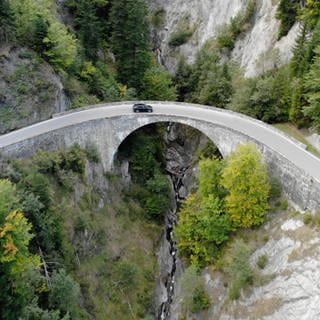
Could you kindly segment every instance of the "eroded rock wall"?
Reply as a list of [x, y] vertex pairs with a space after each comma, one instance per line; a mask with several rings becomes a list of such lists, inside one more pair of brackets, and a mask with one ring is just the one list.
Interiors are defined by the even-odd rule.
[[68, 103], [61, 80], [48, 63], [41, 59], [36, 57], [34, 52], [26, 48], [17, 48], [7, 44], [3, 44], [0, 48], [0, 134], [38, 122], [49, 118], [55, 113], [65, 111], [67, 107]]
[[[193, 62], [197, 53], [206, 41], [215, 39], [219, 31], [223, 25], [229, 23], [230, 19], [238, 14], [241, 10], [245, 9], [248, 1], [244, 0], [154, 0], [150, 2], [152, 10], [163, 8], [166, 13], [164, 25], [156, 32], [158, 45], [162, 61], [167, 68], [172, 71], [175, 69], [179, 56], [184, 55], [189, 63]], [[251, 77], [263, 72], [274, 67], [288, 62], [292, 55], [292, 50], [299, 28], [296, 23], [287, 36], [277, 41], [279, 22], [276, 18], [276, 14], [277, 6], [279, 1], [271, 0], [257, 0], [257, 9], [251, 22], [251, 26], [245, 34], [240, 35], [231, 54], [232, 59], [240, 64], [243, 69], [246, 76]], [[190, 27], [194, 29], [194, 33], [188, 42], [178, 47], [170, 47], [169, 43], [170, 37], [176, 30], [177, 26], [182, 19], [187, 19]]]

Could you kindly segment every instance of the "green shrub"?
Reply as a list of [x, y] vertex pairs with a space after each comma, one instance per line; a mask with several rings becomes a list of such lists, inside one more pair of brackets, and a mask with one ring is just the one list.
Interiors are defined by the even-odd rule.
[[123, 286], [127, 288], [131, 288], [135, 286], [137, 280], [138, 270], [136, 265], [128, 261], [121, 261], [118, 266], [119, 278], [120, 284]]
[[253, 272], [249, 263], [250, 253], [250, 248], [246, 245], [242, 239], [235, 241], [232, 246], [229, 255], [230, 260], [226, 268], [227, 273], [231, 276], [231, 284], [229, 293], [229, 297], [234, 300], [239, 298], [240, 296], [241, 289], [248, 285], [252, 283], [253, 277]]
[[199, 274], [195, 266], [188, 267], [183, 275], [182, 282], [182, 315], [186, 314], [189, 311], [196, 313], [205, 310], [209, 308], [210, 304], [210, 299], [204, 288], [203, 280]]
[[246, 31], [250, 26], [250, 21], [255, 13], [256, 5], [256, 0], [249, 0], [247, 7], [236, 16], [231, 18], [230, 23], [222, 26], [218, 33], [216, 40], [216, 44], [219, 49], [226, 49], [230, 51], [234, 48], [235, 42], [237, 38], [241, 33]]
[[268, 261], [268, 256], [265, 254], [264, 254], [260, 256], [259, 257], [257, 261], [257, 265], [260, 269], [264, 269]]
[[190, 311], [194, 313], [195, 313], [208, 309], [210, 306], [210, 300], [209, 296], [205, 291], [203, 287], [199, 287], [197, 288], [196, 288], [193, 294], [192, 301], [192, 303], [190, 307]]
[[68, 313], [75, 318], [76, 310], [79, 303], [80, 293], [80, 287], [78, 283], [63, 269], [59, 269], [58, 271], [54, 271], [52, 275], [51, 284], [51, 289], [49, 292], [49, 303], [51, 308], [60, 310], [64, 313]]
[[269, 180], [270, 185], [270, 189], [269, 194], [270, 200], [274, 200], [280, 197], [281, 195], [282, 190], [280, 182], [278, 178], [274, 176], [272, 176]]
[[82, 148], [78, 145], [74, 145], [62, 155], [65, 155], [61, 164], [61, 169], [68, 170], [66, 171], [70, 170], [76, 173], [83, 174], [85, 169], [85, 163], [86, 155], [85, 150], [81, 149]]
[[169, 43], [170, 46], [177, 47], [182, 45], [186, 43], [193, 34], [194, 31], [190, 29], [180, 29], [171, 34], [170, 38], [168, 43]]
[[151, 17], [151, 22], [155, 28], [159, 29], [164, 26], [166, 16], [166, 12], [164, 8], [158, 8], [158, 9], [154, 11]]
[[312, 224], [313, 220], [314, 220], [314, 216], [310, 213], [307, 213], [303, 214], [303, 221], [305, 225], [309, 225]]
[[232, 50], [234, 47], [235, 42], [236, 38], [235, 39], [235, 34], [233, 34], [232, 30], [228, 24], [226, 24], [222, 26], [219, 31], [216, 39], [216, 43], [219, 49], [225, 48], [229, 50]]
[[39, 198], [39, 201], [43, 204], [45, 209], [49, 208], [50, 205], [52, 200], [52, 194], [48, 178], [44, 175], [38, 172], [35, 172], [28, 175], [21, 181], [20, 186], [32, 193]]
[[186, 43], [193, 34], [195, 29], [195, 28], [190, 26], [189, 15], [185, 15], [179, 22], [176, 29], [171, 35], [168, 44], [171, 46], [176, 47]]
[[100, 159], [99, 153], [97, 147], [92, 145], [93, 146], [90, 146], [86, 147], [85, 151], [87, 159], [92, 162], [97, 163], [101, 160]]
[[276, 202], [276, 207], [277, 207], [281, 210], [287, 210], [288, 208], [288, 203], [287, 199], [282, 198], [280, 199]]

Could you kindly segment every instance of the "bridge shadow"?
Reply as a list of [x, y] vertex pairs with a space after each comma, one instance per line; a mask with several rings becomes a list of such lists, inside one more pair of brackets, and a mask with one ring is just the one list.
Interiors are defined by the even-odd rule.
[[[181, 170], [182, 167], [186, 168], [191, 166], [201, 158], [216, 157], [223, 158], [217, 146], [213, 143], [211, 139], [202, 132], [188, 125], [174, 122], [160, 122], [145, 125], [134, 131], [122, 141], [114, 157], [114, 166], [119, 168], [123, 163], [127, 161], [127, 172], [135, 166], [134, 162], [137, 157], [144, 158], [147, 163], [148, 159], [148, 153], [154, 153], [158, 162], [161, 164], [163, 170], [171, 172]], [[146, 163], [146, 167], [150, 164]]]

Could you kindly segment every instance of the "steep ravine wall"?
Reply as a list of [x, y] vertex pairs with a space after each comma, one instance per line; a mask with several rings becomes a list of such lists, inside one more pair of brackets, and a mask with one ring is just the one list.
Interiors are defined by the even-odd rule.
[[66, 96], [62, 82], [60, 78], [48, 63], [36, 57], [35, 53], [29, 49], [25, 47], [18, 48], [12, 45], [2, 44], [0, 46], [0, 134], [33, 124], [50, 118], [53, 114], [65, 111], [68, 107], [69, 102]]
[[[152, 10], [163, 8], [166, 13], [166, 17], [164, 25], [156, 32], [158, 48], [161, 53], [162, 61], [167, 68], [172, 71], [175, 69], [178, 58], [181, 54], [184, 55], [189, 63], [193, 62], [197, 53], [207, 40], [214, 39], [223, 25], [229, 22], [232, 17], [236, 16], [239, 11], [244, 9], [248, 1], [242, 0], [151, 0], [151, 6]], [[275, 17], [277, 6], [279, 1], [275, 0], [257, 0], [257, 8], [252, 23], [252, 27], [244, 34], [240, 35], [231, 54], [232, 59], [240, 64], [243, 69], [246, 76], [251, 77], [263, 72], [278, 65], [288, 62], [292, 55], [292, 48], [295, 42], [299, 27], [296, 23], [287, 36], [277, 41], [279, 22]], [[195, 29], [194, 33], [187, 43], [175, 48], [169, 46], [169, 40], [171, 35], [176, 29], [178, 22], [187, 17], [189, 25]]]

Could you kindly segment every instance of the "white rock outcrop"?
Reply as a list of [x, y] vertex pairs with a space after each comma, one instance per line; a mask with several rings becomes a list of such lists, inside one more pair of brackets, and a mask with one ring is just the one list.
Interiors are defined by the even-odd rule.
[[[206, 41], [210, 39], [214, 39], [222, 26], [227, 23], [242, 10], [246, 8], [247, 0], [152, 0], [151, 5], [152, 9], [164, 8], [166, 12], [166, 18], [164, 27], [157, 32], [158, 42], [162, 60], [166, 67], [170, 70], [174, 70], [178, 60], [179, 55], [184, 55], [189, 63], [193, 62], [197, 53]], [[299, 28], [296, 23], [287, 36], [277, 41], [279, 22], [275, 17], [278, 3], [278, 1], [272, 0], [257, 0], [257, 9], [252, 22], [252, 27], [236, 41], [234, 50], [231, 54], [232, 59], [238, 62], [243, 69], [246, 76], [251, 77], [270, 69], [275, 66], [288, 62], [292, 55], [292, 50]], [[176, 29], [179, 22], [187, 16], [190, 27], [194, 27], [195, 31], [189, 41], [179, 47], [175, 48], [170, 47], [168, 43], [171, 35]]]
[[[319, 307], [320, 299], [320, 240], [317, 229], [304, 224], [300, 216], [293, 218], [283, 218], [275, 216], [271, 221], [271, 227], [265, 229], [270, 239], [263, 245], [255, 250], [250, 260], [251, 266], [266, 279], [260, 283], [254, 283], [252, 289], [242, 291], [241, 296], [238, 300], [232, 301], [228, 300], [226, 288], [222, 285], [221, 276], [217, 274], [211, 274], [205, 271], [204, 278], [208, 286], [207, 291], [214, 294], [215, 303], [208, 311], [208, 317], [203, 319], [236, 320], [258, 320], [316, 320], [320, 319], [320, 311]], [[257, 271], [257, 264], [258, 258], [265, 254], [268, 259], [264, 270]]]

